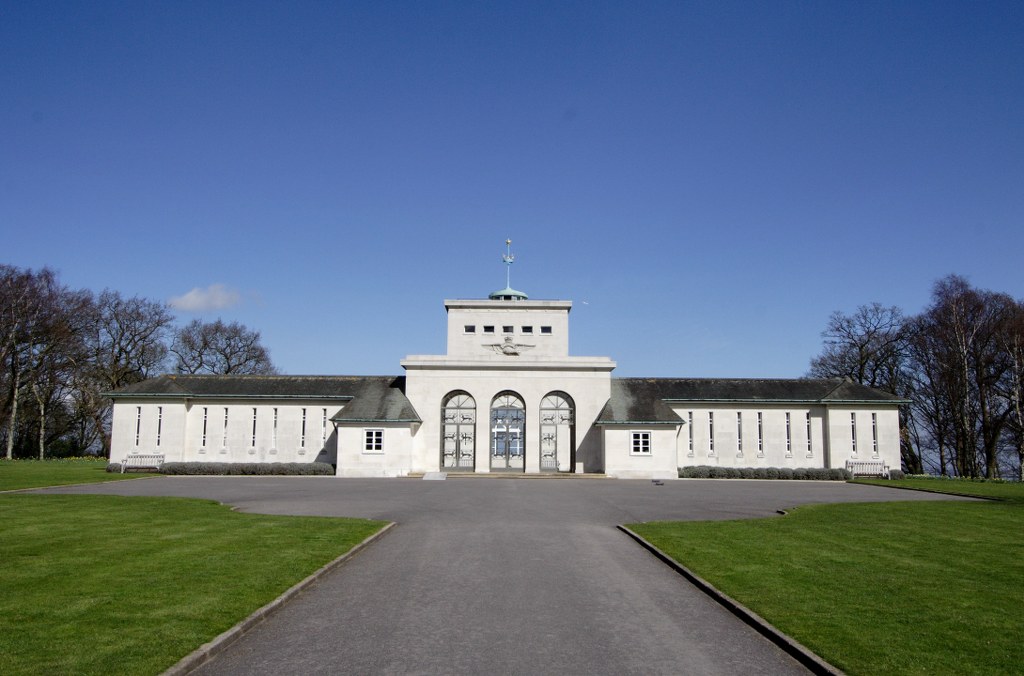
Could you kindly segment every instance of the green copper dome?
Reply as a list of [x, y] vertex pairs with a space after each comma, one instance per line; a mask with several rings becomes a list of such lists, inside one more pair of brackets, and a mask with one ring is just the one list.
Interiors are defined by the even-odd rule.
[[504, 289], [496, 291], [489, 294], [489, 299], [494, 300], [527, 300], [528, 298], [527, 294], [508, 287]]

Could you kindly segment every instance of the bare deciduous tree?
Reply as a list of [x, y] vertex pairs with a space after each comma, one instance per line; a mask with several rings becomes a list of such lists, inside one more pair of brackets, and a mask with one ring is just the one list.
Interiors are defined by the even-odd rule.
[[[904, 397], [910, 396], [909, 378], [906, 371], [907, 349], [907, 320], [898, 306], [885, 307], [878, 303], [861, 306], [851, 315], [836, 312], [831, 315], [822, 336], [825, 340], [823, 352], [812, 360], [809, 375], [816, 377], [847, 377], [857, 383], [879, 388]], [[902, 465], [909, 472], [918, 474], [922, 471], [920, 454], [915, 450], [916, 446], [910, 428], [911, 407], [904, 404], [900, 409], [900, 432]]]
[[97, 298], [86, 337], [86, 344], [89, 355], [89, 365], [79, 373], [78, 390], [84, 407], [92, 412], [94, 424], [99, 435], [104, 453], [109, 455], [110, 446], [109, 423], [111, 404], [103, 393], [141, 381], [159, 372], [166, 362], [168, 351], [166, 341], [172, 321], [172, 315], [165, 304], [138, 297], [125, 298], [115, 291], [106, 290]]
[[822, 354], [812, 360], [810, 374], [818, 376], [845, 376], [864, 384], [880, 387], [913, 400], [913, 404], [901, 410], [901, 451], [904, 467], [915, 473], [925, 467], [943, 474], [994, 478], [1008, 472], [1020, 475], [1024, 457], [1024, 405], [1021, 401], [1024, 376], [1024, 308], [1007, 295], [974, 288], [964, 278], [952, 275], [935, 282], [930, 305], [919, 315], [906, 320], [898, 308], [886, 308], [876, 304], [861, 307], [854, 315], [833, 314], [823, 335], [826, 341]]
[[196, 319], [180, 329], [175, 336], [170, 349], [176, 358], [175, 368], [179, 373], [236, 374], [274, 374], [276, 370], [271, 361], [268, 350], [262, 345], [260, 333], [237, 322], [225, 323], [221, 319], [205, 323]]
[[177, 333], [171, 330], [173, 318], [166, 304], [139, 297], [126, 297], [109, 289], [97, 296], [86, 290], [74, 291], [60, 284], [55, 273], [47, 269], [34, 271], [0, 264], [0, 441], [8, 458], [99, 451], [109, 455], [111, 402], [104, 394], [156, 375], [167, 367], [170, 339], [174, 337], [176, 365], [179, 371], [240, 374], [276, 372], [257, 332], [238, 324], [192, 322]]
[[855, 382], [896, 392], [901, 378], [906, 349], [904, 329], [905, 319], [899, 307], [884, 307], [878, 303], [859, 307], [855, 313], [848, 315], [837, 312], [832, 314], [822, 336], [826, 340], [822, 354], [812, 360], [810, 374], [816, 377], [849, 377]]

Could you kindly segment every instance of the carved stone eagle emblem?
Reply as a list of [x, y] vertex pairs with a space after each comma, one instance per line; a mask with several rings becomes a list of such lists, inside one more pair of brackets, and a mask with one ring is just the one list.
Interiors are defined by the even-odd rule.
[[522, 352], [532, 349], [535, 345], [530, 345], [514, 343], [511, 336], [506, 336], [503, 343], [488, 344], [484, 344], [483, 347], [493, 350], [494, 352], [508, 356], [517, 356]]

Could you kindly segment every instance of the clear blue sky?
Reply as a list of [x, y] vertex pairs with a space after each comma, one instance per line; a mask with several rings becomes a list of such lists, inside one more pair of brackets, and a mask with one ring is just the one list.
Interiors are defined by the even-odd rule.
[[404, 355], [444, 353], [444, 298], [478, 298], [504, 286], [504, 239], [513, 238], [512, 285], [536, 298], [572, 299], [572, 353], [611, 356], [620, 376], [800, 376], [821, 347], [820, 333], [830, 313], [875, 301], [917, 312], [926, 304], [935, 279], [958, 272], [977, 286], [1024, 296], [1024, 2], [1009, 2], [295, 2], [93, 2], [0, 2], [0, 262], [35, 268], [50, 265], [72, 287], [107, 288], [194, 308], [219, 299], [220, 308], [177, 312], [180, 321], [221, 317], [260, 329], [278, 367], [289, 373], [398, 374]]

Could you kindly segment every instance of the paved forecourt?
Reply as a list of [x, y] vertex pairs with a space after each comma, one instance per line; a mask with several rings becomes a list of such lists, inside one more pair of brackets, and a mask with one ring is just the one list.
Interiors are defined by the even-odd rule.
[[670, 570], [613, 526], [638, 521], [748, 518], [774, 515], [776, 510], [809, 503], [949, 499], [933, 494], [829, 482], [682, 480], [658, 485], [645, 481], [603, 480], [456, 479], [428, 481], [409, 479], [340, 479], [329, 477], [169, 477], [156, 479], [48, 489], [53, 492], [212, 498], [250, 512], [375, 518], [399, 522], [398, 528], [296, 598], [200, 669], [203, 674], [300, 673], [662, 673], [731, 674], [742, 672], [804, 673], [803, 667]]

